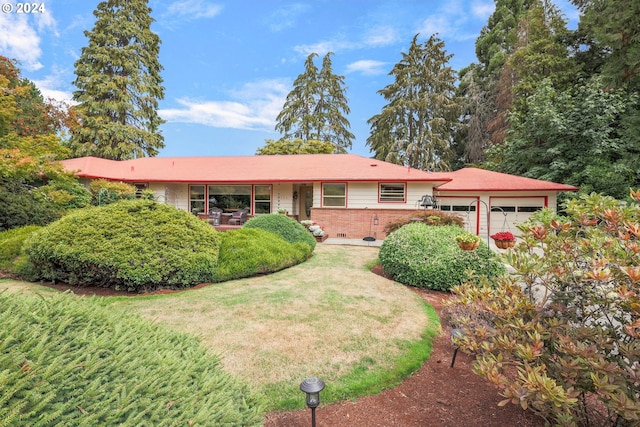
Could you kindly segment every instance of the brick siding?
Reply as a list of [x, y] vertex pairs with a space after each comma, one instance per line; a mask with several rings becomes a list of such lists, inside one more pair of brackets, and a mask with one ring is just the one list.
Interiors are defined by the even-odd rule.
[[[312, 208], [311, 213], [311, 219], [324, 227], [325, 232], [331, 237], [359, 239], [369, 236], [379, 239], [384, 239], [387, 235], [382, 231], [387, 223], [399, 219], [407, 219], [423, 211], [400, 209], [358, 209]], [[374, 218], [377, 214], [378, 220], [378, 224], [374, 225]]]

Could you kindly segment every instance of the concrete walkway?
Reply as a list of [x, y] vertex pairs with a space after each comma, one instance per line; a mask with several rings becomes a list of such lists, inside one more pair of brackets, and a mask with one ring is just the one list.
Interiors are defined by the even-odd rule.
[[383, 240], [367, 241], [360, 239], [356, 239], [336, 238], [328, 237], [325, 241], [319, 244], [329, 245], [333, 244], [334, 245], [343, 245], [362, 246], [381, 247]]

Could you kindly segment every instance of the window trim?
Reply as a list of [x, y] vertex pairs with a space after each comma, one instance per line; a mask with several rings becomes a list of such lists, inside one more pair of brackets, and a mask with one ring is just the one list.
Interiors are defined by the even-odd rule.
[[[380, 182], [378, 185], [378, 203], [391, 203], [402, 204], [406, 203], [407, 199], [407, 182]], [[385, 196], [384, 197], [382, 186], [402, 186], [402, 194], [401, 198], [393, 199], [393, 196], [389, 200], [389, 196]], [[386, 201], [385, 197], [387, 197]]]
[[[348, 182], [323, 182], [321, 185], [321, 206], [331, 208], [341, 208], [339, 209], [347, 208], [348, 204], [347, 200], [348, 190]], [[344, 185], [344, 196], [335, 196], [331, 195], [327, 196], [325, 193], [325, 185]], [[325, 202], [325, 197], [337, 199], [342, 198], [344, 199], [344, 204], [335, 206], [333, 205], [327, 205]]]

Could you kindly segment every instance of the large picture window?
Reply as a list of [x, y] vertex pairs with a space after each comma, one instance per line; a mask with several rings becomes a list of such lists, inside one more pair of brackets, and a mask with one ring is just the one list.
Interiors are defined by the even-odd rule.
[[241, 209], [251, 210], [251, 185], [208, 185], [208, 203], [209, 209], [215, 207], [227, 212], [232, 212]]
[[380, 202], [394, 202], [399, 203], [405, 202], [405, 183], [381, 183], [379, 189], [379, 198]]
[[322, 187], [323, 195], [323, 206], [328, 207], [346, 207], [346, 183], [324, 183]]

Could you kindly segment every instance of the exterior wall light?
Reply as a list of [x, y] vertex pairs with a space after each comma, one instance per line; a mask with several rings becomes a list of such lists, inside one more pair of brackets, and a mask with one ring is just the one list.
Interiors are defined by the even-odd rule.
[[300, 385], [300, 389], [306, 394], [306, 405], [311, 409], [312, 419], [312, 427], [316, 427], [315, 414], [315, 409], [319, 406], [320, 402], [320, 393], [325, 387], [325, 383], [321, 379], [314, 377], [305, 379]]

